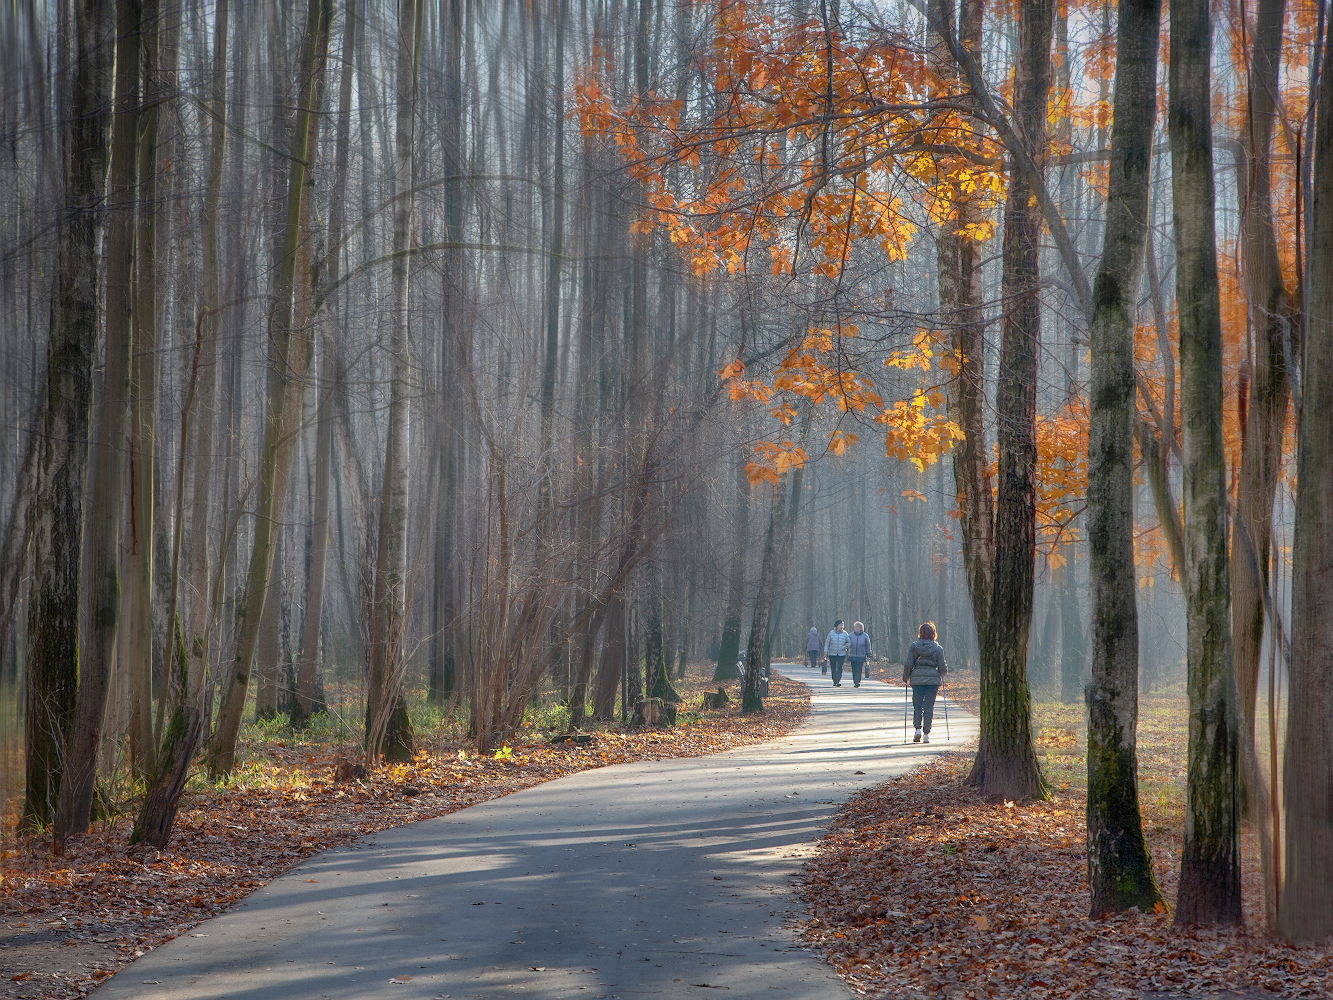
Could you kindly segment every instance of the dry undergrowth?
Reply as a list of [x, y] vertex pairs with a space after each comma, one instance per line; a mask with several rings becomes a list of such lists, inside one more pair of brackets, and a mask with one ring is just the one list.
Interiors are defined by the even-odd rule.
[[[1249, 836], [1243, 841], [1246, 930], [1184, 931], [1174, 928], [1168, 912], [1089, 920], [1084, 844], [1086, 835], [1081, 734], [1072, 724], [1080, 709], [1047, 705], [1033, 713], [1042, 730], [1038, 745], [1055, 794], [1045, 803], [986, 803], [964, 783], [972, 754], [953, 752], [893, 782], [861, 793], [840, 810], [817, 858], [809, 865], [805, 891], [812, 912], [801, 928], [806, 941], [823, 952], [857, 994], [899, 997], [1106, 997], [1151, 994], [1203, 994], [1250, 989], [1293, 998], [1333, 996], [1333, 956], [1326, 948], [1286, 946], [1264, 932], [1256, 845]], [[1163, 896], [1173, 902], [1177, 892], [1185, 753], [1180, 696], [1174, 692], [1147, 700], [1141, 712], [1141, 789], [1146, 830]]]
[[738, 683], [725, 684], [732, 701], [719, 711], [698, 712], [703, 679], [680, 685], [693, 721], [670, 729], [598, 732], [587, 745], [533, 743], [496, 756], [475, 756], [461, 743], [435, 745], [408, 764], [386, 767], [362, 781], [335, 782], [338, 747], [281, 742], [249, 747], [251, 787], [189, 792], [168, 850], [132, 849], [126, 843], [130, 824], [97, 824], [91, 834], [71, 840], [62, 857], [53, 857], [46, 838], [23, 838], [3, 857], [4, 877], [0, 892], [0, 997], [79, 997], [140, 955], [188, 930], [319, 851], [389, 827], [442, 815], [571, 773], [614, 764], [709, 754], [782, 736], [800, 724], [809, 708], [809, 693], [803, 685], [775, 676], [763, 715], [741, 715]]

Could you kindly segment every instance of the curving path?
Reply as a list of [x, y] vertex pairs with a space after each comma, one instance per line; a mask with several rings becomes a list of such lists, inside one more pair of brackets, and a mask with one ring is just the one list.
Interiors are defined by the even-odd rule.
[[787, 738], [710, 757], [617, 765], [562, 778], [451, 814], [377, 834], [360, 845], [321, 853], [231, 909], [133, 963], [95, 991], [99, 1000], [221, 998], [232, 1000], [350, 1000], [354, 998], [579, 998], [680, 997], [847, 998], [851, 994], [821, 958], [799, 947], [783, 920], [795, 902], [791, 887], [837, 805], [860, 788], [903, 773], [933, 753], [973, 738], [977, 721], [951, 706], [951, 740], [946, 740], [941, 701], [931, 745], [903, 744], [903, 689], [876, 682], [834, 689], [817, 671], [784, 663], [780, 671], [813, 687], [812, 711], [806, 724]]

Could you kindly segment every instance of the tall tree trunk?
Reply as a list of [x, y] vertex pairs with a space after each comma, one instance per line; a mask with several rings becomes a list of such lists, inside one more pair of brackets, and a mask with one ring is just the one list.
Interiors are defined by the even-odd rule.
[[1170, 5], [1169, 125], [1176, 246], [1184, 459], [1183, 468], [1187, 675], [1190, 710], [1186, 815], [1176, 922], [1182, 925], [1237, 924], [1241, 921], [1237, 754], [1238, 718], [1232, 659], [1227, 548], [1227, 506], [1223, 422], [1222, 345], [1215, 239], [1211, 114], [1211, 18], [1208, 0], [1188, 0]]
[[1333, 604], [1328, 595], [1333, 573], [1333, 289], [1326, 277], [1333, 271], [1333, 72], [1333, 21], [1328, 29], [1323, 71], [1318, 88], [1317, 124], [1313, 144], [1313, 187], [1307, 274], [1319, 277], [1308, 282], [1304, 362], [1302, 366], [1292, 580], [1290, 687], [1284, 770], [1284, 803], [1286, 819], [1285, 877], [1278, 909], [1277, 931], [1288, 940], [1321, 942], [1333, 933], [1333, 835], [1333, 646]]
[[1087, 847], [1092, 916], [1099, 916], [1136, 907], [1146, 914], [1161, 902], [1143, 832], [1138, 800], [1136, 747], [1139, 643], [1134, 538], [1133, 434], [1135, 411], [1134, 333], [1136, 301], [1144, 255], [1150, 183], [1150, 161], [1155, 119], [1160, 0], [1122, 0], [1118, 8], [1115, 88], [1104, 248], [1093, 291], [1094, 311], [1091, 329], [1091, 416], [1088, 451], [1088, 530], [1092, 628], [1092, 676], [1085, 695], [1088, 710]]
[[[128, 460], [129, 492], [129, 538], [124, 546], [124, 574], [128, 584], [123, 605], [123, 622], [115, 672], [123, 684], [136, 676], [141, 680], [152, 664], [154, 649], [154, 604], [153, 600], [155, 523], [156, 414], [158, 347], [157, 296], [158, 122], [165, 93], [159, 70], [157, 37], [159, 17], [157, 0], [146, 0], [143, 11], [143, 95], [138, 148], [139, 210], [136, 243], [136, 268]], [[146, 778], [152, 759], [143, 753], [142, 733], [131, 739], [131, 756], [137, 772]], [[128, 683], [131, 699], [135, 686]], [[108, 736], [120, 735], [114, 727]]]
[[119, 553], [125, 462], [123, 449], [126, 433], [132, 345], [133, 281], [142, 0], [118, 0], [116, 15], [115, 103], [106, 248], [105, 376], [92, 463], [91, 515], [88, 522], [89, 639], [87, 660], [80, 665], [77, 703], [56, 821], [56, 836], [61, 841], [72, 833], [84, 833], [89, 823], [101, 735], [119, 624], [120, 604]]
[[413, 737], [404, 693], [406, 608], [409, 399], [410, 361], [407, 331], [410, 269], [409, 250], [414, 187], [414, 127], [419, 24], [421, 14], [417, 0], [399, 0], [394, 184], [392, 294], [389, 407], [381, 501], [375, 587], [375, 608], [368, 690], [366, 760], [374, 766], [382, 756], [400, 761], [411, 758]]
[[[1045, 793], [1031, 732], [1031, 700], [1026, 675], [1026, 655], [1032, 615], [1035, 556], [1036, 445], [1035, 433], [1037, 350], [1040, 338], [1040, 236], [1043, 216], [1037, 207], [1034, 186], [1042, 181], [1017, 168], [1011, 172], [1005, 215], [1002, 285], [1006, 310], [1003, 318], [997, 405], [999, 458], [992, 593], [981, 651], [980, 688], [980, 745], [970, 778], [986, 794], [1018, 799], [1042, 798]], [[1028, 155], [1040, 161], [1046, 148], [1047, 99], [1051, 80], [1050, 52], [1055, 4], [1049, 0], [1026, 0], [1020, 5], [1014, 99], [1014, 124]]]
[[745, 472], [745, 459], [743, 455], [738, 458], [735, 498], [732, 505], [733, 525], [731, 533], [731, 552], [727, 596], [717, 662], [713, 677], [714, 682], [738, 678], [737, 662], [740, 650], [741, 617], [744, 603], [746, 576], [746, 559], [748, 546], [749, 506], [750, 485]]
[[[937, 255], [941, 317], [949, 328], [952, 349], [960, 360], [958, 372], [950, 383], [947, 397], [950, 417], [962, 429], [964, 437], [953, 450], [953, 466], [966, 580], [977, 636], [986, 634], [992, 590], [995, 554], [993, 495], [985, 430], [985, 358], [981, 242], [959, 235], [982, 220], [978, 202], [959, 190], [953, 232], [947, 224], [939, 236]], [[963, 0], [958, 38], [980, 66], [982, 56], [981, 31], [983, 5], [980, 0]], [[945, 39], [937, 30], [933, 42], [936, 70], [951, 80], [957, 73]], [[952, 28], [954, 16], [951, 0], [932, 0], [933, 22]]]
[[40, 422], [35, 491], [37, 516], [33, 537], [34, 577], [30, 586], [28, 637], [30, 644], [25, 681], [25, 776], [24, 825], [47, 824], [53, 819], [73, 719], [79, 672], [79, 603], [84, 497], [87, 472], [93, 364], [97, 353], [101, 227], [99, 218], [105, 190], [112, 89], [115, 18], [110, 0], [82, 0], [75, 4], [71, 21], [73, 66], [65, 67], [71, 74], [64, 166], [64, 207], [58, 232], [50, 314], [45, 398]]
[[1230, 564], [1235, 674], [1240, 706], [1240, 746], [1247, 791], [1247, 809], [1259, 830], [1268, 925], [1275, 923], [1277, 899], [1268, 788], [1258, 759], [1255, 734], [1259, 666], [1264, 630], [1264, 594], [1268, 589], [1273, 507], [1280, 469], [1288, 401], [1284, 346], [1290, 343], [1292, 311], [1280, 265], [1272, 211], [1271, 186], [1271, 156], [1286, 7], [1285, 0], [1259, 0], [1248, 82], [1248, 111], [1240, 136], [1248, 167], [1247, 186], [1241, 197], [1241, 238], [1244, 283], [1254, 340], [1236, 497], [1237, 512]]
[[211, 599], [209, 541], [216, 406], [218, 344], [221, 334], [222, 299], [219, 222], [226, 137], [227, 36], [229, 16], [229, 0], [216, 0], [211, 88], [210, 149], [206, 187], [200, 230], [203, 268], [203, 300], [200, 312], [198, 380], [194, 439], [195, 471], [192, 495], [188, 567], [191, 598], [186, 617], [186, 645], [189, 667], [185, 701], [196, 706], [209, 670]]
[[246, 588], [237, 604], [238, 627], [231, 672], [210, 753], [209, 772], [218, 776], [232, 771], [264, 602], [268, 591], [275, 535], [274, 512], [280, 508], [287, 477], [279, 462], [290, 384], [294, 381], [292, 367], [292, 317], [298, 237], [300, 232], [307, 162], [314, 152], [309, 146], [313, 102], [320, 93], [328, 40], [330, 0], [310, 0], [301, 59], [301, 81], [296, 127], [293, 133], [282, 242], [274, 284], [275, 292], [269, 319], [269, 360], [263, 440], [260, 453], [257, 509]]

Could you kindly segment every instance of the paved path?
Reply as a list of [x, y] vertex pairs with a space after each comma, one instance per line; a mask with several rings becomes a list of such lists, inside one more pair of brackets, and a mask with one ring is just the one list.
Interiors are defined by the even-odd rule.
[[797, 946], [783, 919], [796, 902], [790, 887], [837, 805], [863, 786], [903, 773], [932, 754], [976, 735], [976, 721], [955, 708], [950, 714], [952, 741], [945, 741], [941, 702], [932, 745], [902, 744], [902, 689], [877, 682], [834, 689], [816, 671], [784, 664], [781, 671], [813, 686], [812, 712], [806, 725], [785, 739], [709, 757], [613, 766], [562, 778], [442, 817], [383, 832], [354, 848], [329, 850], [253, 894], [238, 906], [138, 960], [96, 991], [97, 999], [349, 1000], [364, 997], [439, 998], [751, 997], [844, 1000], [851, 995], [824, 961]]

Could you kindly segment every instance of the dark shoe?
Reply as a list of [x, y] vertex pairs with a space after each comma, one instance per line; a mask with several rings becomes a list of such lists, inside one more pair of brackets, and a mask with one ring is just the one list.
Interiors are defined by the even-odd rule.
[[857, 682], [853, 684], [855, 688], [859, 688], [861, 686], [860, 682]]

